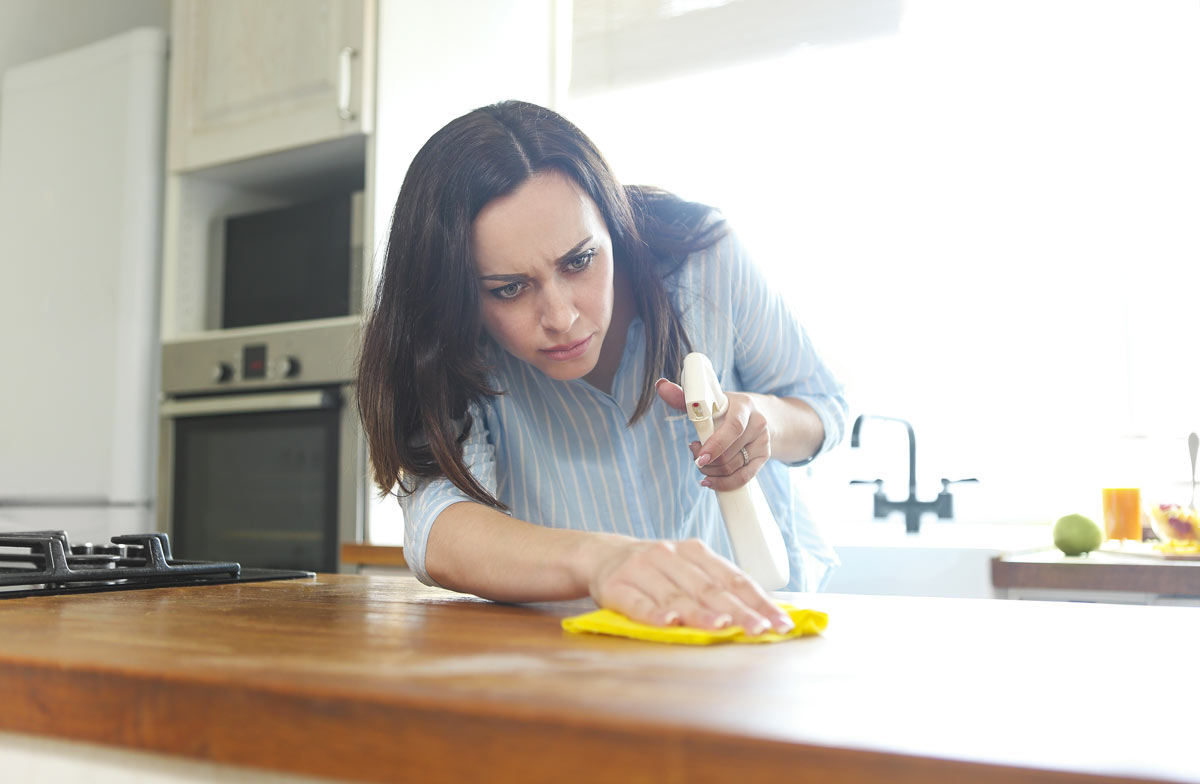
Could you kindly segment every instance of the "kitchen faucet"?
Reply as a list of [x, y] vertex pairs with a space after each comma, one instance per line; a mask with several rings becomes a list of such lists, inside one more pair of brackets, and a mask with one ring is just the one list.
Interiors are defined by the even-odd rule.
[[926, 512], [935, 512], [940, 519], [953, 519], [953, 498], [948, 486], [955, 483], [978, 482], [975, 478], [957, 480], [941, 479], [942, 490], [934, 501], [919, 501], [916, 492], [916, 446], [914, 429], [908, 421], [898, 418], [873, 415], [859, 415], [853, 425], [850, 446], [856, 448], [860, 447], [860, 432], [864, 419], [874, 419], [898, 422], [906, 426], [909, 443], [909, 465], [908, 498], [901, 501], [890, 500], [884, 492], [882, 479], [866, 480], [851, 480], [850, 484], [875, 484], [874, 503], [874, 518], [885, 519], [894, 511], [902, 512], [905, 517], [906, 532], [911, 533], [919, 532], [921, 516]]

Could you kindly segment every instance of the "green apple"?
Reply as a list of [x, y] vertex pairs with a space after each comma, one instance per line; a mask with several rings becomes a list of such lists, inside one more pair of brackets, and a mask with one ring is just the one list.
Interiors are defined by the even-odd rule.
[[1053, 528], [1053, 539], [1055, 546], [1067, 555], [1077, 555], [1091, 551], [1100, 547], [1103, 541], [1103, 532], [1101, 528], [1095, 521], [1081, 514], [1069, 514], [1058, 519]]

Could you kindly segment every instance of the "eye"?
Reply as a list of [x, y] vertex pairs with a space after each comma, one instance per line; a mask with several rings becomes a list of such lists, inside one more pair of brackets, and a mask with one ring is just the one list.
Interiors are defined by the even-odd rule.
[[504, 286], [489, 290], [492, 295], [503, 300], [509, 300], [514, 298], [520, 294], [523, 290], [523, 284], [519, 282], [513, 282]]
[[564, 263], [564, 268], [572, 272], [580, 272], [589, 267], [592, 263], [596, 254], [596, 249], [590, 249], [583, 252]]

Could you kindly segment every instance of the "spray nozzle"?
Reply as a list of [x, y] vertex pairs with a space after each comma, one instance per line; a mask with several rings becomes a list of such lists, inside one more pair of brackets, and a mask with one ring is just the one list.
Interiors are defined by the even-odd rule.
[[687, 355], [684, 359], [681, 377], [681, 384], [684, 393], [688, 415], [691, 420], [713, 419], [724, 413], [728, 406], [728, 399], [721, 389], [717, 377], [709, 359], [705, 355], [693, 352]]

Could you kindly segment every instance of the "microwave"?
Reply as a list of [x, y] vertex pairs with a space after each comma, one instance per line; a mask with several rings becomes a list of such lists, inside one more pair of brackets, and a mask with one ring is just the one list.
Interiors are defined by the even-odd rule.
[[221, 295], [220, 327], [224, 329], [286, 323], [355, 315], [361, 312], [363, 255], [363, 191], [342, 193], [279, 208], [225, 217], [220, 289]]

